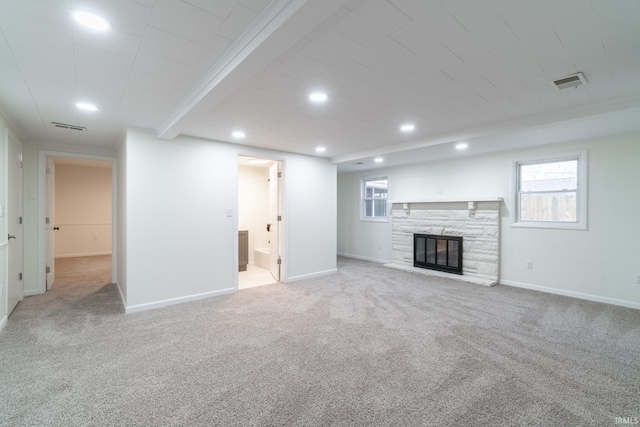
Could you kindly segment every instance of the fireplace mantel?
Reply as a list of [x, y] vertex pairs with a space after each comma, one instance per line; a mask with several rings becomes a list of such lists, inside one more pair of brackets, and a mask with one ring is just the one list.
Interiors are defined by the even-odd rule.
[[502, 197], [470, 197], [468, 198], [458, 198], [428, 199], [406, 200], [388, 200], [387, 203], [391, 205], [396, 204], [414, 204], [437, 203], [456, 203], [479, 202], [500, 202], [504, 201]]

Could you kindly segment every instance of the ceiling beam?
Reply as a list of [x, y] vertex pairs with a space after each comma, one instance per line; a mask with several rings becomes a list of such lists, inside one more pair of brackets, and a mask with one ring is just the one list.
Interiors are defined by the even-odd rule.
[[533, 128], [567, 122], [573, 120], [636, 108], [640, 107], [640, 95], [631, 96], [583, 106], [576, 108], [559, 112], [549, 112], [535, 116], [484, 125], [426, 137], [422, 139], [387, 145], [375, 148], [332, 157], [331, 162], [336, 164], [361, 160], [367, 158], [429, 147], [441, 144], [464, 141], [469, 141], [476, 138], [503, 135]]
[[247, 83], [252, 78], [320, 24], [342, 7], [346, 0], [275, 0], [264, 11], [231, 46], [201, 80], [187, 95], [172, 113], [167, 121], [157, 129], [159, 139], [171, 140], [205, 118], [214, 108]]

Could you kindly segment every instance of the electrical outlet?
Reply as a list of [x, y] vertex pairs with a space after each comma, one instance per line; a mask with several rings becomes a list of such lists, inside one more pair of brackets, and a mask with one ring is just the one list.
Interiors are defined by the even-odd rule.
[[382, 250], [383, 247], [381, 243], [379, 246], [379, 250]]
[[526, 269], [533, 269], [533, 261], [529, 260], [527, 260], [526, 263]]

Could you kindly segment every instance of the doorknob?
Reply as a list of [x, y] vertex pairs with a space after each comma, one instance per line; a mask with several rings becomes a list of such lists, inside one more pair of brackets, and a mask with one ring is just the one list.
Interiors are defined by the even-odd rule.
[[8, 240], [15, 239], [16, 239], [16, 236], [14, 235], [8, 234]]
[[56, 226], [57, 227], [53, 227], [54, 232], [55, 231], [60, 229], [60, 228]]

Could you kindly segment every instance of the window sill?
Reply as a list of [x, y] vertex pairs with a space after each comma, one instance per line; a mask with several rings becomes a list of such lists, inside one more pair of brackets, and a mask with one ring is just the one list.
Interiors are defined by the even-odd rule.
[[359, 221], [364, 222], [384, 223], [388, 223], [389, 221], [388, 217], [380, 218], [373, 218], [361, 217], [360, 216]]
[[577, 230], [587, 230], [587, 225], [583, 222], [572, 223], [554, 222], [540, 222], [533, 221], [529, 222], [518, 222], [511, 224], [511, 228], [522, 228], [545, 229], [554, 229]]

